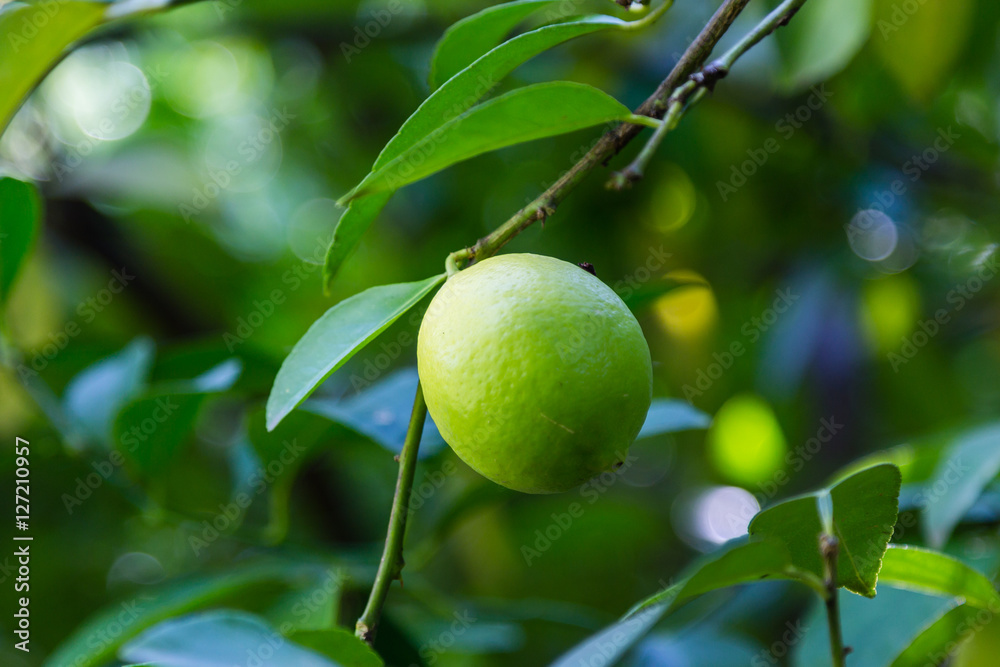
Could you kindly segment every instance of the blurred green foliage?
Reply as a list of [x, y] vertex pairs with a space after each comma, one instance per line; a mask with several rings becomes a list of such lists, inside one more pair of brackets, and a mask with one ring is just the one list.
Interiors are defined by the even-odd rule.
[[[381, 550], [396, 473], [390, 435], [405, 429], [411, 396], [378, 383], [411, 382], [420, 305], [389, 326], [270, 434], [264, 428], [264, 405], [281, 362], [314, 321], [336, 303], [367, 288], [439, 275], [447, 253], [474, 243], [552, 183], [591, 146], [601, 130], [583, 130], [482, 155], [397, 192], [323, 294], [322, 263], [341, 209], [334, 202], [367, 174], [380, 150], [427, 95], [430, 57], [445, 28], [485, 5], [467, 0], [300, 2], [216, 0], [109, 24], [84, 39], [40, 84], [0, 140], [0, 276], [4, 367], [0, 372], [0, 480], [14, 480], [14, 437], [31, 442], [32, 654], [0, 645], [0, 664], [32, 665], [61, 646], [101, 662], [155, 623], [207, 608], [240, 609], [220, 621], [236, 635], [247, 611], [290, 633], [329, 632], [334, 623], [351, 628], [364, 604]], [[864, 456], [901, 464], [903, 485], [894, 542], [937, 546], [994, 580], [998, 564], [998, 435], [991, 423], [1000, 415], [1000, 303], [997, 282], [1000, 5], [990, 0], [811, 0], [789, 25], [751, 51], [666, 140], [643, 181], [621, 194], [602, 189], [604, 173], [593, 174], [542, 224], [529, 228], [507, 247], [587, 263], [635, 309], [653, 353], [656, 396], [682, 399], [719, 420], [711, 427], [641, 438], [629, 468], [564, 496], [519, 496], [477, 477], [445, 447], [429, 448], [417, 467], [403, 586], [393, 586], [376, 648], [388, 665], [546, 664], [666, 584], [698, 555], [744, 533], [758, 508], [828, 483], [835, 471]], [[816, 664], [827, 642], [804, 589], [762, 583], [706, 596], [667, 619], [631, 654], [634, 664]], [[657, 23], [637, 34], [590, 34], [529, 61], [495, 90], [559, 79], [589, 83], [633, 108], [653, 90], [716, 6], [681, 0]], [[957, 665], [993, 665], [1000, 626], [951, 600], [880, 587], [873, 601], [842, 592], [846, 643], [858, 645], [876, 622], [886, 637], [921, 638], [914, 665], [961, 637]], [[0, 25], [22, 35], [42, 3], [0, 8]], [[769, 4], [752, 2], [719, 47], [725, 48], [763, 16]], [[880, 664], [906, 646], [864, 645], [851, 664]], [[0, 51], [0, 77], [18, 73], [23, 57], [8, 41]], [[566, 2], [574, 9], [629, 16], [609, 2]], [[5, 600], [13, 584], [7, 547], [0, 558]], [[155, 638], [145, 634], [124, 654], [142, 659]], [[34, 196], [21, 181], [36, 184], [42, 209], [34, 242]], [[334, 646], [337, 636], [302, 637], [308, 647]], [[21, 247], [31, 247], [13, 285], [9, 281]], [[610, 165], [626, 165], [645, 134]], [[564, 525], [572, 502], [584, 510]]]

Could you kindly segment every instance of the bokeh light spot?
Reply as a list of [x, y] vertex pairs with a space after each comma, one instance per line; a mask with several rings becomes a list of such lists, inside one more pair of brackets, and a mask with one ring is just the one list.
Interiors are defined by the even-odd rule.
[[717, 470], [726, 478], [744, 485], [760, 483], [782, 467], [787, 448], [785, 439], [774, 412], [767, 402], [755, 395], [744, 394], [733, 397], [718, 410], [708, 435], [708, 444], [710, 456]]
[[860, 318], [865, 336], [871, 350], [878, 352], [885, 352], [898, 348], [903, 337], [910, 333], [920, 309], [920, 297], [919, 290], [913, 279], [907, 274], [897, 274], [866, 282], [862, 288], [860, 308]]
[[761, 508], [755, 496], [743, 488], [728, 486], [714, 486], [685, 492], [681, 494], [671, 508], [671, 518], [679, 537], [694, 548], [703, 551], [709, 551], [730, 540], [747, 534], [750, 521]]
[[854, 253], [863, 259], [870, 261], [878, 261], [887, 258], [895, 249], [899, 239], [899, 235], [896, 225], [890, 217], [884, 213], [875, 209], [867, 209], [858, 212], [852, 219], [847, 229], [847, 235], [849, 244]]
[[695, 210], [696, 204], [696, 192], [693, 184], [684, 170], [673, 164], [665, 165], [666, 174], [659, 182], [653, 195], [647, 215], [648, 225], [661, 232], [669, 232], [677, 230], [689, 222]]
[[666, 278], [673, 280], [692, 283], [675, 288], [655, 301], [652, 310], [658, 322], [670, 336], [683, 342], [690, 343], [704, 339], [716, 326], [718, 319], [718, 308], [713, 291], [700, 275], [688, 270], [680, 270], [667, 273]]
[[120, 584], [142, 584], [146, 585], [158, 583], [166, 577], [165, 569], [158, 559], [148, 553], [140, 552], [129, 552], [119, 557], [110, 568], [107, 577], [107, 584], [110, 588]]
[[279, 112], [267, 118], [252, 114], [228, 117], [225, 122], [213, 124], [204, 140], [205, 162], [211, 179], [219, 184], [222, 189], [245, 193], [262, 189], [277, 173], [283, 159], [282, 133], [287, 127], [288, 120], [282, 117]]
[[946, 250], [955, 246], [963, 240], [971, 223], [968, 219], [960, 215], [952, 214], [932, 217], [925, 221], [922, 231], [922, 244], [931, 250]]
[[44, 85], [45, 98], [63, 126], [63, 140], [75, 143], [87, 137], [103, 141], [124, 139], [134, 133], [143, 125], [150, 111], [152, 95], [150, 84], [144, 72], [122, 58], [127, 58], [124, 47], [118, 43], [110, 45], [92, 46], [79, 49], [66, 58], [52, 73]]
[[174, 56], [170, 64], [170, 75], [164, 82], [165, 96], [171, 106], [181, 114], [197, 118], [224, 113], [231, 110], [239, 104], [238, 98], [240, 75], [239, 66], [233, 53], [221, 44], [211, 41], [203, 41], [192, 44], [190, 49]]

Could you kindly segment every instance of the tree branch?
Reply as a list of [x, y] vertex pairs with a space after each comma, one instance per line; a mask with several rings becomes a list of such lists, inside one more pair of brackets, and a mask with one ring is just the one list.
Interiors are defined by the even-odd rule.
[[[450, 256], [449, 261], [478, 260], [491, 256], [525, 228], [552, 215], [559, 204], [597, 165], [605, 162], [619, 151], [641, 131], [641, 125], [623, 124], [604, 135], [591, 150], [544, 192], [487, 236], [480, 239], [474, 246], [457, 251]], [[663, 117], [670, 92], [703, 64], [716, 44], [750, 0], [725, 0], [651, 96], [636, 109], [635, 114], [659, 119]]]
[[662, 122], [636, 158], [628, 167], [612, 177], [607, 184], [609, 188], [619, 190], [642, 178], [646, 166], [666, 134], [674, 129], [685, 112], [702, 98], [706, 91], [713, 92], [716, 82], [726, 76], [733, 65], [745, 52], [779, 27], [785, 25], [798, 11], [806, 0], [786, 0], [722, 56], [690, 75], [687, 81], [673, 90], [666, 103], [667, 111]]
[[[474, 245], [451, 253], [446, 263], [450, 272], [457, 270], [459, 262], [480, 260], [493, 255], [504, 245], [527, 227], [552, 215], [559, 204], [598, 164], [604, 164], [634, 138], [643, 128], [639, 125], [626, 123], [606, 133], [589, 152], [539, 196]], [[731, 26], [750, 0], [725, 0], [651, 96], [636, 109], [635, 114], [659, 119], [668, 114], [671, 95], [696, 72], [702, 76], [697, 85], [708, 85], [705, 71], [699, 72], [719, 40]], [[772, 13], [765, 21], [727, 53], [734, 60], [775, 28], [786, 23], [805, 0], [788, 0]], [[670, 129], [668, 121], [655, 130], [659, 136], [647, 152], [651, 155], [662, 136]], [[769, 20], [780, 12], [781, 21], [771, 25]], [[791, 5], [796, 5], [793, 11], [779, 12]]]
[[366, 608], [356, 624], [356, 635], [370, 645], [373, 643], [382, 609], [392, 581], [401, 577], [401, 572], [404, 565], [403, 550], [406, 523], [419, 446], [427, 411], [421, 387], [418, 383], [412, 412], [405, 440], [399, 458], [399, 471], [383, 554]]

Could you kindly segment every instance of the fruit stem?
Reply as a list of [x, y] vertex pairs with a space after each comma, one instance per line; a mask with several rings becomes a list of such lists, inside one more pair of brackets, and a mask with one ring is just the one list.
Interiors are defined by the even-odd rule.
[[[627, 31], [634, 30], [640, 30], [657, 21], [674, 4], [674, 0], [666, 0], [642, 18], [627, 23], [621, 28]], [[648, 9], [649, 0], [640, 0], [634, 3], [629, 0], [614, 0], [617, 5], [627, 8], [634, 4], [645, 5]]]
[[832, 661], [833, 667], [844, 667], [844, 660], [846, 652], [843, 643], [839, 607], [837, 579], [837, 561], [839, 546], [837, 538], [831, 534], [823, 533], [818, 540], [824, 563], [825, 605], [827, 615]]
[[400, 579], [404, 564], [403, 545], [407, 517], [419, 446], [427, 413], [422, 388], [418, 383], [410, 420], [403, 446], [399, 458], [399, 470], [384, 549], [369, 599], [363, 613], [356, 623], [356, 636], [369, 644], [373, 644], [383, 606], [393, 579]]
[[446, 259], [446, 271], [449, 278], [457, 273], [460, 269], [458, 262], [469, 259], [471, 254], [469, 249], [463, 249], [449, 254]]

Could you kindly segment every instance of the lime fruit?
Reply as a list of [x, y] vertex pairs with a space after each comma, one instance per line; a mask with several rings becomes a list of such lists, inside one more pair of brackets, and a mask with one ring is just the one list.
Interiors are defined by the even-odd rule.
[[649, 350], [639, 324], [620, 298], [606, 285], [585, 269], [558, 259], [530, 254], [512, 254], [485, 259], [450, 278], [430, 303], [418, 334], [418, 367], [427, 407], [445, 440], [464, 461], [482, 475], [506, 487], [527, 493], [552, 493], [568, 490], [620, 464], [643, 424], [651, 401], [652, 368]]

